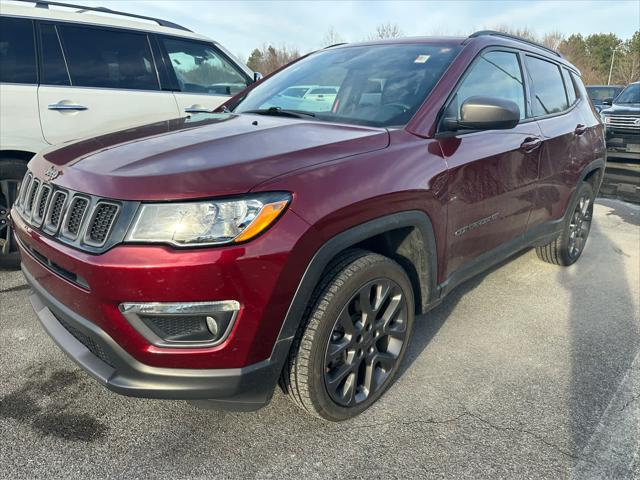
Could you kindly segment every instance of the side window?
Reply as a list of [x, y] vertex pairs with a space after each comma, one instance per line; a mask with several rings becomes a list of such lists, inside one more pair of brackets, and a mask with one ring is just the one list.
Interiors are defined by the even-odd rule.
[[220, 95], [234, 95], [244, 89], [248, 84], [247, 78], [240, 73], [237, 68], [212, 47], [207, 44], [163, 37], [162, 42], [167, 52], [171, 64], [175, 72], [181, 91], [186, 92]]
[[65, 62], [55, 25], [43, 24], [41, 27], [41, 38], [42, 58], [41, 79], [39, 83], [47, 85], [70, 85], [70, 79]]
[[576, 91], [577, 97], [580, 98], [585, 99], [589, 99], [589, 96], [585, 86], [584, 85], [581, 78], [572, 72], [571, 71], [570, 75], [573, 80], [573, 83], [577, 90]]
[[570, 106], [574, 104], [577, 100], [577, 96], [575, 86], [570, 74], [569, 71], [563, 68], [562, 73], [568, 98], [568, 102]]
[[567, 98], [559, 67], [555, 64], [535, 57], [526, 56], [527, 71], [532, 85], [532, 108], [534, 116], [542, 116], [561, 112], [568, 108]]
[[459, 86], [454, 102], [456, 110], [455, 117], [459, 116], [459, 110], [463, 102], [467, 99], [474, 96], [488, 96], [512, 101], [516, 103], [520, 110], [520, 118], [524, 119], [526, 114], [524, 84], [517, 54], [511, 52], [491, 51], [481, 55], [473, 65], [470, 71]]
[[57, 27], [61, 35], [72, 84], [76, 86], [124, 89], [153, 90], [159, 90], [159, 85], [148, 40], [146, 35], [124, 31], [120, 31], [63, 25]]
[[37, 83], [37, 73], [33, 24], [31, 20], [15, 18], [0, 17], [0, 82], [12, 83], [31, 84]]

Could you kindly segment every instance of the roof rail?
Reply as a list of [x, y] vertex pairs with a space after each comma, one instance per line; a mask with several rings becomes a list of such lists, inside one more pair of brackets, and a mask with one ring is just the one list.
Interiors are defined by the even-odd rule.
[[506, 38], [514, 40], [528, 44], [547, 51], [561, 58], [564, 58], [562, 54], [555, 50], [541, 44], [537, 42], [533, 41], [514, 35], [502, 32], [490, 30], [481, 30], [483, 31], [478, 31], [470, 35], [468, 38], [474, 38], [484, 36], [497, 36]]
[[338, 43], [337, 43], [323, 47], [323, 49], [327, 49], [338, 46], [344, 45], [348, 43], [349, 42], [340, 42]]
[[99, 12], [152, 21], [163, 27], [178, 29], [191, 32], [192, 31], [178, 24], [168, 21], [152, 17], [113, 10], [103, 7], [90, 7], [82, 5], [46, 0], [16, 0], [18, 1], [30, 3], [35, 3], [35, 7], [38, 8], [49, 9], [49, 6], [54, 6], [80, 9], [75, 12], [77, 13], [94, 12]]

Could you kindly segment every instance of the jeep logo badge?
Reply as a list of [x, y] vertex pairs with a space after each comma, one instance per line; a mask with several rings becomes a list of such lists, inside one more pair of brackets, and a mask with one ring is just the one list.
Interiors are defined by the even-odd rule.
[[59, 170], [52, 166], [50, 166], [46, 171], [44, 175], [50, 182], [59, 176], [61, 172]]

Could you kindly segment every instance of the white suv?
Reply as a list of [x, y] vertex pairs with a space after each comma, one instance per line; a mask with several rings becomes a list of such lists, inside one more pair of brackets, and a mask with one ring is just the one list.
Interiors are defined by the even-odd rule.
[[168, 21], [108, 10], [41, 0], [24, 4], [0, 2], [0, 267], [17, 266], [19, 259], [9, 226], [8, 215], [29, 159], [40, 150], [50, 145], [105, 132], [212, 110], [259, 78], [218, 43]]

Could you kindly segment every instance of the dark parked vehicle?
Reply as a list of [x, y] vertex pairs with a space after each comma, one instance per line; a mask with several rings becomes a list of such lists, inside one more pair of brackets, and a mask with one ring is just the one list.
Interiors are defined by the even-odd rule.
[[[33, 289], [31, 301], [45, 329], [65, 352], [100, 382], [118, 393], [142, 397], [205, 400], [207, 405], [233, 409], [256, 409], [268, 403], [278, 381], [294, 402], [309, 413], [334, 421], [356, 416], [378, 399], [395, 378], [411, 338], [415, 318], [439, 303], [455, 286], [524, 248], [535, 247], [542, 261], [571, 266], [581, 255], [589, 233], [594, 199], [605, 167], [604, 131], [575, 67], [550, 49], [494, 32], [480, 32], [468, 38], [401, 39], [337, 46], [310, 54], [231, 99], [220, 113], [153, 124], [54, 148], [33, 158], [12, 214], [26, 278]], [[337, 96], [324, 110], [312, 112], [280, 106], [281, 92], [297, 85], [336, 86]]]
[[590, 99], [598, 112], [610, 105], [617, 96], [624, 88], [623, 86], [615, 85], [590, 85], [586, 87]]
[[626, 87], [622, 93], [618, 96], [610, 107], [601, 111], [602, 120], [605, 125], [606, 133], [607, 149], [609, 157], [616, 158], [621, 158], [640, 159], [640, 82], [635, 82]]

